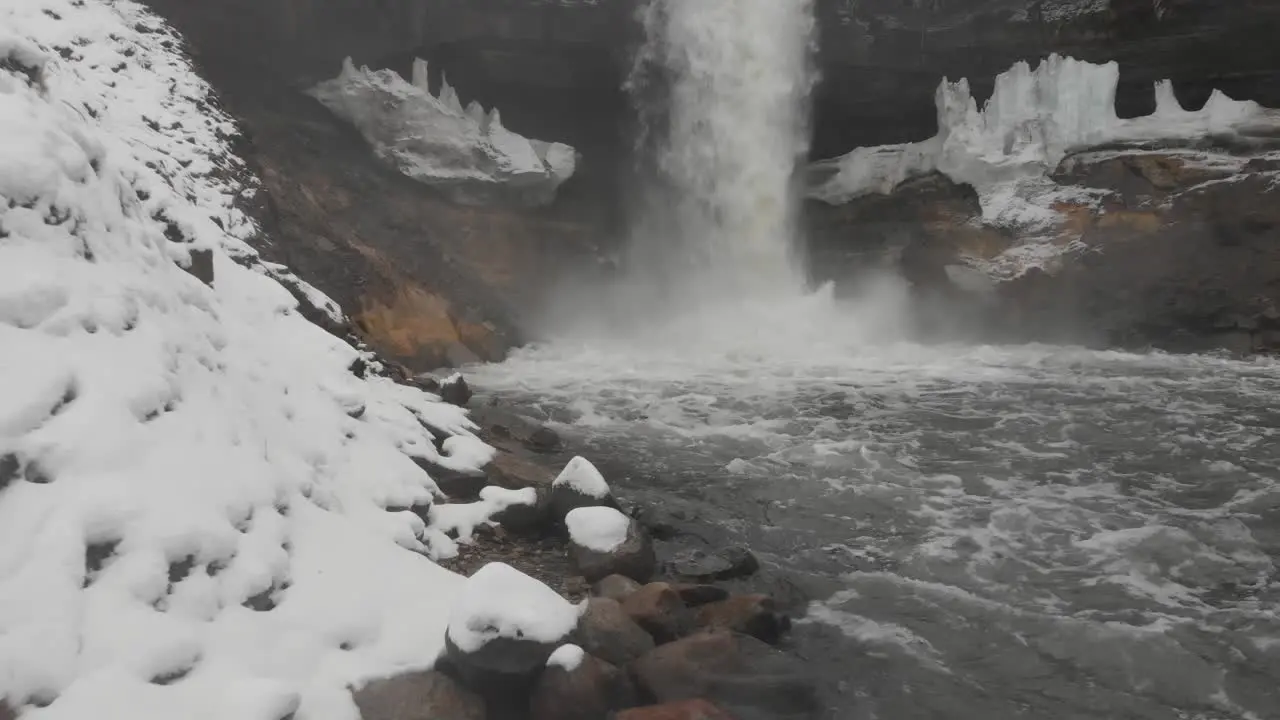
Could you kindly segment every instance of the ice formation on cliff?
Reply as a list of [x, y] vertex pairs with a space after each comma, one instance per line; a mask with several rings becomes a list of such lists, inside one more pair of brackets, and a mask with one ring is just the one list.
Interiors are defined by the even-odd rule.
[[992, 97], [980, 110], [965, 79], [952, 83], [944, 78], [935, 94], [939, 131], [936, 136], [923, 142], [860, 148], [840, 158], [815, 163], [811, 168], [816, 183], [809, 192], [812, 197], [837, 205], [869, 193], [888, 193], [906, 180], [934, 171], [976, 188], [982, 197], [985, 220], [999, 223], [1035, 225], [1036, 212], [1029, 200], [1021, 210], [1014, 207], [1033, 188], [1044, 190], [1040, 181], [1072, 150], [1112, 143], [1138, 143], [1167, 140], [1191, 140], [1213, 135], [1247, 136], [1280, 130], [1280, 113], [1249, 101], [1235, 101], [1216, 90], [1202, 110], [1186, 111], [1178, 102], [1168, 80], [1156, 84], [1157, 109], [1151, 116], [1121, 120], [1114, 109], [1120, 68], [1114, 62], [1098, 65], [1052, 54], [1035, 68], [1022, 61], [997, 77]]
[[486, 114], [482, 106], [473, 101], [464, 109], [456, 91], [444, 77], [438, 97], [430, 92], [427, 62], [415, 59], [410, 83], [394, 71], [357, 68], [348, 57], [338, 77], [319, 83], [309, 93], [340, 117], [356, 126], [378, 157], [411, 178], [437, 188], [456, 201], [468, 204], [507, 203], [538, 206], [552, 201], [559, 186], [574, 174], [577, 154], [569, 145], [531, 140], [504, 128], [497, 108]]

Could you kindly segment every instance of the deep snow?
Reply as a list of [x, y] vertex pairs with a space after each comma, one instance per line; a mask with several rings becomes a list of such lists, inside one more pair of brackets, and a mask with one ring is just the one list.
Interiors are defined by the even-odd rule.
[[[276, 720], [295, 712], [300, 720], [349, 720], [357, 715], [345, 687], [350, 681], [430, 664], [441, 649], [449, 607], [465, 581], [422, 556], [434, 552], [420, 517], [402, 509], [430, 501], [439, 490], [411, 457], [472, 469], [491, 457], [464, 411], [373, 374], [360, 379], [349, 370], [362, 353], [302, 318], [295, 293], [337, 318], [337, 305], [278, 266], [260, 261], [250, 245], [258, 231], [235, 203], [255, 192], [252, 178], [229, 148], [235, 129], [178, 49], [181, 39], [139, 4], [125, 0], [22, 0], [0, 8], [0, 432], [0, 699], [23, 710], [22, 718]], [[212, 252], [214, 279], [210, 287], [184, 270], [195, 250]], [[428, 427], [445, 436], [447, 457], [439, 458]]]

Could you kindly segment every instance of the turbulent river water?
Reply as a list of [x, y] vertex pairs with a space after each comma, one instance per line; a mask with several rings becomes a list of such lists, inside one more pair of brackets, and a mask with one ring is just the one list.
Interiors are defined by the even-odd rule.
[[721, 322], [691, 310], [686, 323], [576, 341], [573, 336], [520, 351], [506, 363], [474, 369], [476, 382], [533, 417], [549, 419], [593, 454], [620, 456], [646, 471], [622, 484], [654, 501], [692, 503], [759, 553], [769, 567], [804, 578], [818, 592], [798, 630], [801, 652], [819, 660], [841, 694], [830, 717], [878, 719], [1263, 719], [1280, 717], [1280, 368], [1276, 361], [1090, 351], [1074, 347], [923, 345], [892, 337], [890, 319], [873, 305], [843, 306], [821, 295], [795, 305], [721, 308]]

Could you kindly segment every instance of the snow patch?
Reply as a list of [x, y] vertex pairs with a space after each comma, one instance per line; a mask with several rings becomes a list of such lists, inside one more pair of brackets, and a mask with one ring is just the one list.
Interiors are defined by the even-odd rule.
[[546, 643], [556, 643], [572, 632], [577, 626], [580, 610], [543, 583], [503, 563], [494, 562], [484, 566], [469, 579], [456, 603], [448, 624], [448, 638], [464, 653], [476, 652], [489, 642], [499, 638], [523, 639]]
[[552, 487], [568, 487], [580, 493], [596, 499], [604, 498], [610, 495], [610, 489], [602, 474], [588, 461], [580, 456], [572, 459], [565, 467], [553, 482]]
[[585, 652], [581, 647], [571, 644], [567, 644], [561, 646], [554, 651], [548, 659], [546, 665], [548, 667], [558, 667], [568, 672], [574, 671], [581, 665], [585, 658]]
[[411, 83], [392, 70], [357, 68], [347, 57], [338, 76], [313, 87], [309, 93], [342, 119], [352, 123], [370, 144], [378, 157], [411, 178], [440, 189], [458, 202], [473, 204], [508, 201], [534, 205], [549, 204], [559, 186], [573, 175], [576, 168], [576, 151], [568, 145], [531, 140], [504, 128], [497, 108], [488, 113], [475, 101], [464, 109], [456, 91], [443, 76], [439, 95], [431, 94], [426, 61], [414, 60]]
[[[535, 505], [537, 501], [536, 491], [532, 488], [510, 490], [496, 486], [490, 486], [482, 489], [480, 493], [480, 500], [474, 503], [440, 504], [432, 506], [430, 513], [431, 529], [444, 533], [455, 533], [459, 542], [468, 543], [472, 540], [476, 526], [492, 525], [491, 517], [513, 505]], [[445, 551], [445, 556], [454, 557], [455, 551]]]
[[626, 541], [631, 522], [630, 518], [618, 510], [607, 507], [582, 507], [570, 511], [566, 516], [566, 523], [572, 542], [578, 545], [597, 552], [606, 553], [614, 551]]

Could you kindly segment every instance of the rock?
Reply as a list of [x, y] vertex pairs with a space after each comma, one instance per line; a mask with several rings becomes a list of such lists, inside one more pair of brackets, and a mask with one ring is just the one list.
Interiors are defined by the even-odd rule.
[[593, 584], [591, 590], [592, 594], [597, 597], [606, 598], [621, 602], [621, 601], [641, 588], [641, 584], [630, 578], [620, 575], [610, 575]]
[[451, 499], [471, 499], [477, 497], [480, 491], [489, 484], [487, 474], [483, 471], [475, 471], [457, 470], [445, 467], [425, 458], [417, 457], [412, 457], [413, 461], [426, 472], [434, 480], [441, 491]]
[[700, 582], [707, 582], [745, 577], [754, 574], [759, 568], [759, 562], [748, 549], [740, 547], [730, 547], [709, 552], [697, 549], [681, 551], [674, 556], [670, 563], [670, 569], [673, 574], [682, 579]]
[[[443, 717], [452, 720], [486, 720], [485, 704], [479, 696], [448, 675], [435, 670], [408, 673], [371, 682], [353, 693], [353, 698], [359, 710], [362, 720], [438, 720]], [[6, 717], [0, 711], [0, 719]]]
[[551, 517], [547, 491], [542, 488], [525, 488], [526, 491], [534, 491], [536, 499], [533, 504], [513, 504], [494, 514], [491, 519], [513, 535], [526, 538], [540, 538], [549, 534], [552, 528]]
[[512, 689], [524, 687], [538, 675], [553, 651], [576, 629], [579, 618], [578, 609], [547, 586], [505, 564], [495, 562], [484, 566], [468, 580], [452, 611], [446, 634], [446, 660], [462, 680], [488, 698], [490, 692], [508, 692]]
[[526, 487], [536, 487], [548, 490], [555, 478], [555, 474], [539, 464], [511, 452], [499, 452], [486, 468], [492, 484], [512, 489], [518, 489]]
[[186, 268], [188, 272], [206, 285], [212, 286], [214, 281], [213, 251], [204, 247], [190, 250], [190, 265]]
[[653, 545], [648, 536], [638, 524], [619, 511], [608, 507], [580, 507], [569, 512], [564, 520], [570, 536], [569, 555], [573, 567], [589, 582], [595, 582], [612, 575], [621, 575], [641, 583], [649, 581], [656, 571], [657, 560]]
[[565, 467], [552, 483], [550, 499], [552, 517], [555, 522], [563, 524], [567, 515], [573, 510], [582, 507], [593, 507], [600, 506], [618, 509], [609, 487], [601, 474], [590, 462], [581, 457], [574, 457]]
[[536, 452], [543, 453], [553, 453], [560, 449], [562, 442], [558, 434], [553, 430], [545, 426], [541, 426], [534, 430], [525, 440], [525, 446]]
[[622, 608], [632, 620], [647, 631], [659, 643], [669, 642], [688, 633], [693, 628], [693, 617], [675, 590], [668, 583], [656, 582], [644, 586], [621, 602]]
[[696, 607], [728, 599], [730, 595], [728, 590], [713, 585], [699, 584], [680, 584], [672, 585], [688, 607]]
[[642, 693], [660, 702], [702, 698], [712, 701], [740, 720], [771, 720], [814, 717], [819, 705], [817, 690], [810, 673], [799, 660], [773, 648], [754, 638], [718, 630], [704, 632], [658, 647], [632, 665], [632, 672]]
[[448, 403], [464, 408], [473, 396], [473, 394], [466, 381], [460, 374], [454, 374], [441, 381], [439, 393], [441, 399]]
[[613, 720], [734, 720], [727, 713], [705, 699], [694, 699], [636, 708], [632, 708], [616, 714]]
[[699, 627], [711, 629], [724, 629], [751, 636], [771, 644], [776, 644], [790, 625], [789, 619], [777, 613], [776, 603], [769, 596], [758, 594], [737, 596], [705, 605], [696, 612], [695, 622]]
[[570, 645], [558, 649], [535, 684], [530, 700], [530, 720], [605, 720], [612, 711], [635, 705], [636, 697], [634, 687], [628, 676], [614, 665], [585, 653], [580, 648]]
[[609, 598], [595, 597], [588, 600], [574, 637], [577, 643], [590, 654], [621, 667], [626, 666], [655, 647], [654, 639], [631, 618], [618, 601]]

